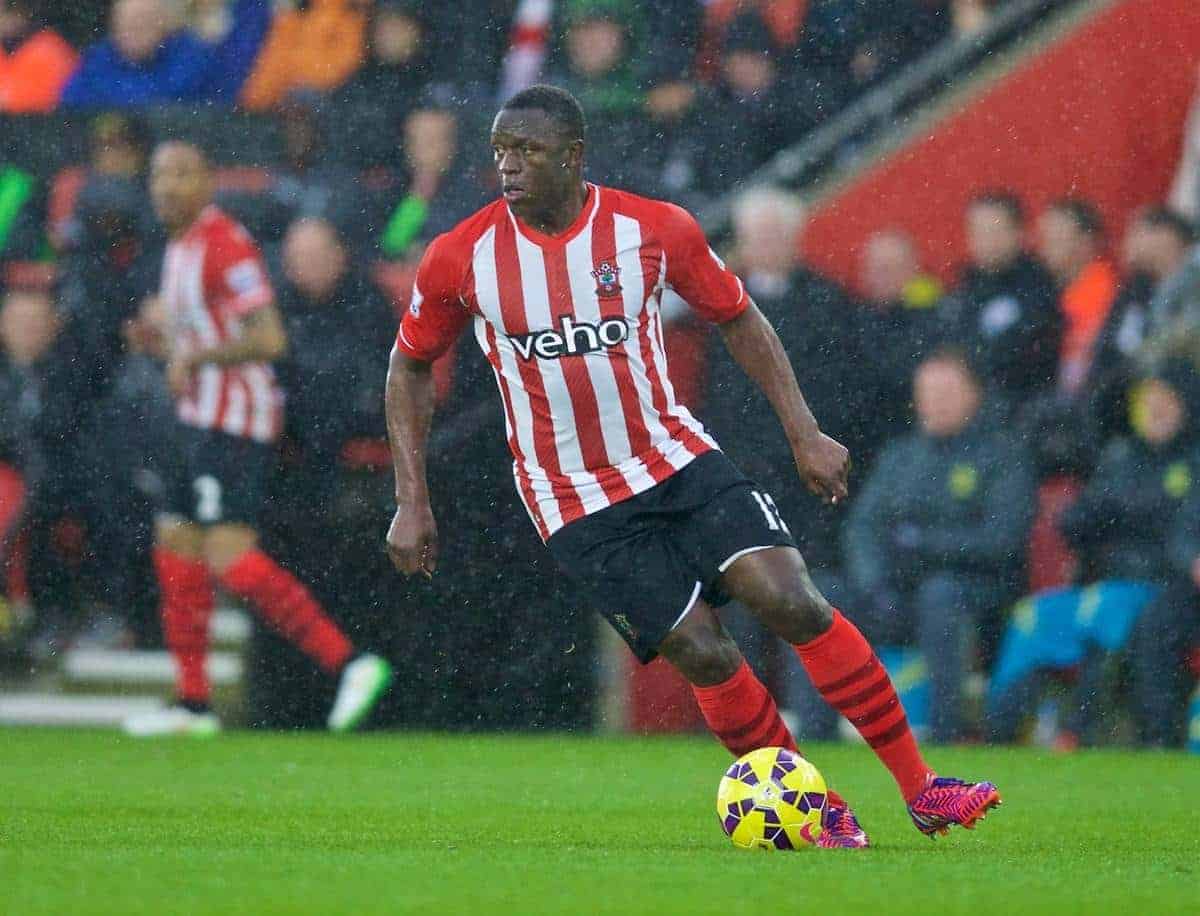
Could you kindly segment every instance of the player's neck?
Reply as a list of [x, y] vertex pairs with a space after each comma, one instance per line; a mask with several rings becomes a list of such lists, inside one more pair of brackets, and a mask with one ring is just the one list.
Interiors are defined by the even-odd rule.
[[550, 236], [561, 234], [574, 224], [582, 211], [588, 197], [588, 185], [581, 180], [575, 181], [562, 200], [530, 213], [515, 213], [521, 221], [538, 232]]
[[170, 239], [178, 239], [183, 237], [193, 228], [210, 205], [208, 203], [193, 212], [187, 217], [180, 220], [177, 224], [167, 227]]

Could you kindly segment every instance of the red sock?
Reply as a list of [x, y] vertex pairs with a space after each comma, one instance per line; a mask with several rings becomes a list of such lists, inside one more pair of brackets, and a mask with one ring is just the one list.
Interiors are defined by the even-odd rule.
[[813, 683], [827, 701], [852, 723], [892, 774], [906, 800], [910, 801], [924, 789], [927, 777], [933, 772], [923, 759], [891, 680], [867, 641], [853, 624], [835, 609], [832, 627], [812, 642], [794, 647]]
[[[723, 683], [707, 687], [691, 686], [706, 722], [713, 733], [736, 758], [760, 747], [780, 747], [799, 752], [794, 738], [779, 714], [775, 700], [744, 659], [742, 665], [734, 675]], [[829, 788], [828, 795], [833, 804], [845, 804], [840, 795]]]
[[253, 550], [247, 552], [226, 569], [219, 581], [233, 595], [250, 604], [269, 625], [311, 657], [327, 672], [336, 672], [342, 668], [352, 653], [352, 645], [339, 628], [329, 618], [305, 586], [261, 551]]
[[177, 672], [177, 692], [180, 700], [198, 703], [208, 703], [211, 691], [205, 667], [209, 638], [209, 624], [214, 605], [214, 590], [209, 570], [202, 560], [188, 558], [160, 547], [154, 549], [153, 558], [159, 584], [161, 603], [160, 613], [165, 641], [175, 661]]
[[774, 699], [744, 659], [741, 666], [727, 681], [711, 686], [691, 686], [699, 707], [711, 731], [736, 758], [758, 748], [777, 746], [797, 751], [796, 742], [780, 716]]

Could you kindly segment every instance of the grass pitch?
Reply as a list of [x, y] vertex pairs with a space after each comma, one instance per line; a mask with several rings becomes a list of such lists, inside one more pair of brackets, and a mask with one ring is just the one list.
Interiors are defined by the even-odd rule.
[[1061, 758], [1027, 750], [932, 749], [931, 760], [947, 774], [993, 778], [1005, 796], [1005, 805], [977, 829], [930, 842], [909, 825], [890, 778], [864, 747], [814, 746], [808, 755], [855, 806], [877, 847], [864, 853], [823, 851], [767, 854], [737, 851], [720, 834], [714, 807], [716, 785], [729, 758], [709, 739], [627, 739], [568, 737], [379, 735], [339, 738], [323, 735], [229, 734], [213, 740], [134, 741], [108, 733], [0, 729], [0, 914], [383, 913], [574, 914], [957, 913], [1062, 913], [1200, 913], [1200, 845], [1197, 840], [1200, 759], [1181, 755], [1096, 752]]

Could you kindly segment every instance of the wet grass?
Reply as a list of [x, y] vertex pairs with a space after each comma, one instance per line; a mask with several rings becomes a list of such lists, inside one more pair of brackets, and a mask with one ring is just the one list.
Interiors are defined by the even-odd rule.
[[862, 911], [870, 913], [1200, 913], [1200, 847], [1195, 818], [1200, 795], [1200, 758], [1169, 754], [1088, 753], [1064, 758], [1023, 750], [935, 749], [929, 756], [947, 774], [993, 778], [1005, 794], [1006, 805], [976, 831], [930, 842], [911, 829], [890, 779], [865, 748], [810, 747], [810, 757], [855, 806], [877, 845], [871, 852], [744, 853], [730, 847], [715, 822], [714, 789], [728, 758], [711, 740], [490, 736], [373, 735], [341, 739], [323, 735], [230, 734], [211, 741], [134, 742], [110, 732], [0, 730], [0, 914], [381, 913], [746, 914]]

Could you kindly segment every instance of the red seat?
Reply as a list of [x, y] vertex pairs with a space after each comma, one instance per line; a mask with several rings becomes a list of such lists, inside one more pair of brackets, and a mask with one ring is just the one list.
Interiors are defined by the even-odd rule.
[[1074, 477], [1064, 475], [1049, 478], [1039, 486], [1036, 516], [1030, 532], [1028, 550], [1029, 592], [1034, 593], [1071, 584], [1076, 570], [1078, 560], [1057, 528], [1059, 516], [1077, 499], [1083, 487], [1083, 482]]

